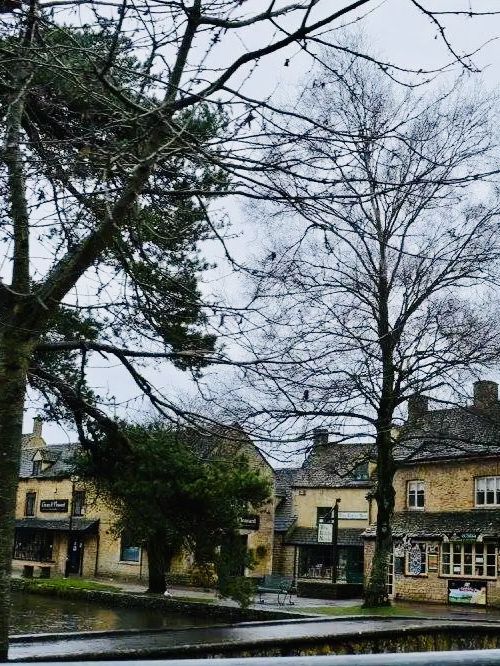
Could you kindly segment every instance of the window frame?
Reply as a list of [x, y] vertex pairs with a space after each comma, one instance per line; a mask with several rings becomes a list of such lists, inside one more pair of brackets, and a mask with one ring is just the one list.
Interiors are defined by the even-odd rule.
[[32, 476], [37, 476], [43, 471], [42, 466], [42, 462], [44, 462], [40, 459], [41, 460], [33, 460], [32, 463]]
[[[448, 578], [493, 579], [497, 579], [497, 566], [498, 548], [494, 542], [470, 542], [450, 541], [452, 542], [442, 542], [440, 552], [440, 576]], [[460, 567], [460, 572], [454, 570]], [[483, 573], [476, 573], [480, 569]]]
[[[72, 516], [76, 517], [80, 517], [85, 515], [86, 503], [86, 494], [84, 490], [78, 490], [73, 493], [72, 508]], [[81, 500], [78, 504], [77, 502], [77, 495]], [[81, 509], [77, 513], [77, 508]]]
[[[34, 491], [27, 491], [25, 495], [25, 499], [24, 514], [25, 517], [34, 517], [36, 514], [36, 509], [37, 493]], [[28, 512], [28, 509], [31, 505], [31, 512]], [[29, 501], [32, 500], [32, 502]]]
[[[406, 498], [406, 502], [407, 510], [414, 511], [425, 511], [425, 493], [426, 495], [425, 481], [418, 479], [407, 480]], [[421, 506], [418, 505], [420, 491], [422, 495], [423, 502]], [[412, 505], [410, 500], [412, 493], [414, 496], [415, 503], [416, 504]], [[413, 486], [416, 490], [411, 490]]]
[[[479, 476], [474, 478], [474, 506], [478, 508], [499, 507], [500, 505], [500, 476], [496, 475], [489, 475], [487, 476]], [[479, 493], [483, 493], [483, 502], [478, 502]], [[491, 492], [492, 496], [493, 502], [488, 502], [488, 496]], [[479, 488], [480, 484], [484, 486], [483, 488]], [[494, 487], [488, 488], [489, 485]]]
[[[140, 564], [142, 559], [142, 547], [133, 543], [128, 534], [124, 533], [120, 539], [120, 562], [128, 564]], [[137, 558], [125, 557], [126, 550], [137, 550]]]

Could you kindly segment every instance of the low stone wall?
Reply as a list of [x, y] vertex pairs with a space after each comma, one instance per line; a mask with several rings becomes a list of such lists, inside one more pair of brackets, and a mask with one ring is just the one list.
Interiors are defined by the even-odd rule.
[[297, 581], [297, 596], [300, 597], [326, 599], [360, 599], [363, 595], [363, 585], [352, 583], [331, 583], [310, 581]]
[[216, 604], [199, 602], [179, 601], [158, 595], [138, 594], [97, 590], [88, 590], [77, 588], [66, 588], [60, 589], [21, 579], [11, 579], [11, 590], [35, 594], [97, 603], [103, 606], [111, 607], [144, 608], [158, 610], [167, 613], [177, 613], [190, 616], [198, 616], [205, 617], [209, 615], [216, 623], [221, 621], [231, 623], [279, 619], [297, 618], [297, 614], [288, 613], [277, 610], [244, 609]]

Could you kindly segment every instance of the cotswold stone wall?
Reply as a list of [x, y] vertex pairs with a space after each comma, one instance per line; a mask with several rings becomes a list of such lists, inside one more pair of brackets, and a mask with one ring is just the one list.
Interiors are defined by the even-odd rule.
[[474, 478], [478, 476], [500, 475], [500, 460], [478, 460], [468, 462], [446, 462], [415, 465], [400, 468], [396, 473], [394, 483], [396, 497], [395, 512], [401, 512], [407, 510], [407, 482], [413, 480], [425, 481], [425, 512], [442, 511], [461, 511], [475, 508], [474, 485]]

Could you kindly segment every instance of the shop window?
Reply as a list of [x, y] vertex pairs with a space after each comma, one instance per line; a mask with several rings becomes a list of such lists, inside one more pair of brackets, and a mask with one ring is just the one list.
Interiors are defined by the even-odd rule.
[[476, 506], [500, 506], [500, 476], [491, 476], [489, 477], [480, 477], [475, 479], [475, 488]]
[[408, 509], [415, 510], [423, 510], [425, 505], [425, 485], [423, 481], [413, 480], [408, 482], [407, 487], [407, 505]]
[[73, 497], [73, 516], [83, 516], [85, 512], [85, 491], [75, 491]]
[[474, 577], [485, 577], [492, 578], [496, 576], [496, 548], [495, 544], [453, 542], [449, 543], [443, 543], [441, 549], [441, 574], [448, 576], [454, 576], [461, 577], [465, 576]]
[[427, 545], [423, 542], [418, 542], [413, 544], [406, 557], [406, 574], [410, 576], [418, 576], [427, 574]]
[[25, 500], [25, 510], [24, 515], [31, 517], [35, 515], [36, 497], [36, 492], [27, 492]]
[[14, 559], [27, 560], [38, 562], [48, 562], [52, 561], [53, 537], [50, 532], [42, 530], [22, 529], [17, 529], [15, 535], [13, 557]]
[[136, 542], [132, 541], [127, 534], [123, 534], [121, 540], [120, 557], [120, 561], [127, 562], [140, 562], [141, 547], [133, 544]]
[[36, 476], [40, 474], [42, 470], [42, 461], [40, 460], [35, 460], [33, 461], [32, 474], [34, 476]]

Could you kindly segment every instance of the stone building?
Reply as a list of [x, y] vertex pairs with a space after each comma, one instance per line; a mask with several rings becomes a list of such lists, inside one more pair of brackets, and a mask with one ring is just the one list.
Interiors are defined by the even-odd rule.
[[[469, 406], [429, 410], [427, 398], [419, 395], [410, 401], [408, 422], [403, 430], [397, 449], [398, 469], [395, 476], [396, 505], [393, 525], [394, 543], [393, 559], [387, 588], [392, 598], [424, 601], [500, 605], [500, 569], [499, 550], [500, 528], [500, 407], [497, 383], [479, 380], [474, 386], [474, 398]], [[374, 527], [365, 531], [365, 566], [368, 573], [373, 552]]]
[[[147, 579], [147, 554], [140, 544], [134, 543], [125, 534], [120, 537], [112, 530], [117, 518], [104, 502], [95, 497], [72, 474], [72, 459], [78, 449], [78, 444], [48, 445], [42, 435], [42, 420], [36, 417], [32, 433], [23, 436], [19, 483], [17, 492], [13, 570], [32, 571], [36, 575], [61, 575], [65, 573], [84, 576], [108, 576], [135, 579]], [[242, 526], [241, 535], [248, 547], [254, 549], [258, 556], [257, 567], [249, 575], [264, 575], [271, 572], [274, 516], [274, 501], [270, 500], [257, 515], [249, 515]], [[242, 432], [240, 437], [225, 443], [225, 456], [245, 453], [253, 466], [260, 469], [269, 478], [274, 492], [274, 475], [272, 469], [249, 438]], [[179, 556], [176, 566], [178, 570], [189, 573], [189, 557]]]
[[[273, 573], [294, 577], [297, 582], [300, 596], [359, 596], [363, 579], [363, 545], [362, 534], [374, 518], [370, 491], [372, 487], [373, 465], [370, 460], [370, 446], [362, 444], [329, 443], [327, 431], [317, 428], [310, 453], [300, 468], [276, 469], [276, 506]], [[333, 542], [333, 509], [338, 499], [338, 534], [336, 546]], [[338, 565], [334, 569], [335, 558]]]

